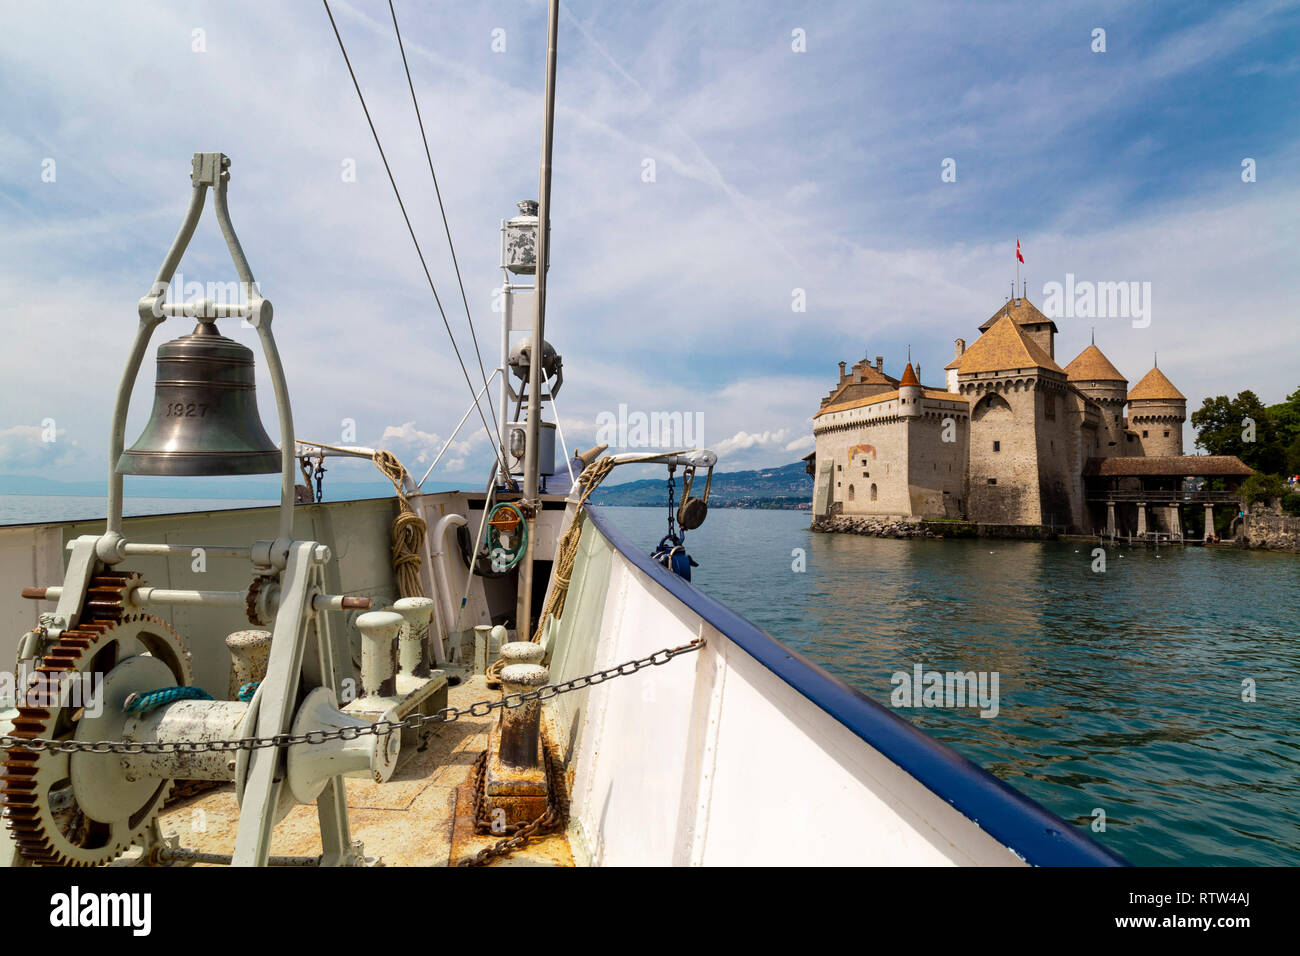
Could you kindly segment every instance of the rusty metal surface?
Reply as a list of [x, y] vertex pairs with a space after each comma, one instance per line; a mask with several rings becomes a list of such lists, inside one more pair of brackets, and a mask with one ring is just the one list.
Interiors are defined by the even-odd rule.
[[[436, 725], [427, 747], [402, 764], [387, 783], [377, 784], [361, 779], [345, 779], [345, 790], [353, 839], [362, 841], [367, 857], [379, 857], [385, 866], [442, 866], [472, 855], [496, 842], [496, 838], [474, 832], [473, 762], [487, 746], [489, 731], [496, 713], [482, 718], [465, 717], [453, 723]], [[212, 853], [228, 853], [233, 849], [239, 814], [231, 786], [167, 808], [159, 821], [164, 835], [178, 835], [182, 847]], [[314, 806], [297, 806], [274, 828], [271, 853], [284, 856], [312, 856], [322, 852]], [[574, 861], [563, 832], [542, 837], [496, 865], [572, 866]], [[451, 688], [449, 704], [458, 707], [489, 696], [481, 676]]]

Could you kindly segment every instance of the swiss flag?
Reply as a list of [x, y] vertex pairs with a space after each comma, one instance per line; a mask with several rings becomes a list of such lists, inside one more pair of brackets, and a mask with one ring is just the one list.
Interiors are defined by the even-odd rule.
[[1024, 263], [1023, 256], [1021, 250], [1020, 241], [1017, 236], [1016, 257], [1019, 262]]

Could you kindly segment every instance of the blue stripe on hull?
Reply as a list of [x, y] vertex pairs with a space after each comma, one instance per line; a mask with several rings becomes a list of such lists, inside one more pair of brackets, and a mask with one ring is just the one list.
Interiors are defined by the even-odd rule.
[[598, 531], [627, 559], [780, 678], [844, 726], [1034, 866], [1125, 866], [1127, 861], [947, 746], [787, 647], [726, 606], [664, 568], [614, 527], [595, 506], [587, 505], [588, 516]]

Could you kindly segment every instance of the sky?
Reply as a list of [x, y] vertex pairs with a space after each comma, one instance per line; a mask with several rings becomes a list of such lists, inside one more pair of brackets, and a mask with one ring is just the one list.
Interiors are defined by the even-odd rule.
[[[1029, 298], [1041, 305], [1048, 282], [1135, 282], [1150, 292], [1148, 317], [1057, 318], [1060, 365], [1095, 340], [1133, 385], [1154, 360], [1197, 408], [1205, 397], [1252, 389], [1268, 404], [1299, 388], [1300, 8], [1296, 3], [635, 3], [565, 0], [560, 19], [547, 337], [565, 359], [559, 418], [569, 448], [593, 444], [601, 415], [682, 413], [729, 470], [786, 465], [812, 450], [811, 418], [838, 376], [837, 362], [881, 355], [895, 376], [911, 353], [926, 383], [942, 387], [942, 368], [1010, 294], [1019, 237]], [[322, 5], [314, 2], [0, 3], [0, 308], [7, 345], [0, 353], [0, 473], [84, 480], [105, 474], [112, 401], [145, 295], [187, 208], [191, 153], [218, 150], [231, 157], [230, 212], [264, 296], [272, 301], [300, 439], [340, 442], [350, 421], [358, 444], [387, 447], [421, 475], [471, 401]], [[483, 360], [489, 371], [499, 360], [499, 222], [538, 191], [546, 26], [543, 2], [395, 2]], [[481, 380], [386, 1], [330, 3], [457, 341], [476, 380]], [[430, 480], [480, 485], [493, 456], [483, 427], [473, 415]], [[228, 282], [235, 276], [209, 207], [180, 269], [186, 282]], [[152, 399], [152, 351], [134, 391], [127, 442], [142, 430]], [[268, 433], [278, 436], [271, 388], [258, 355], [259, 402]], [[155, 332], [155, 345], [191, 330], [173, 318]], [[221, 331], [256, 349], [255, 332], [226, 321]], [[336, 476], [369, 478], [369, 464], [341, 463]]]

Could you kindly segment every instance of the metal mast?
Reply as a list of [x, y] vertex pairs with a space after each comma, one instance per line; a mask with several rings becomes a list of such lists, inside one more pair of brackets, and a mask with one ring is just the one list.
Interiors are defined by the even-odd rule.
[[549, 0], [548, 36], [541, 166], [540, 170], [535, 308], [530, 357], [527, 426], [525, 450], [524, 496], [527, 508], [529, 530], [527, 552], [520, 577], [516, 639], [527, 640], [531, 635], [531, 611], [534, 570], [533, 542], [535, 538], [536, 511], [540, 511], [538, 463], [540, 432], [540, 395], [542, 376], [547, 273], [549, 262], [549, 235], [558, 17], [559, 0]]

